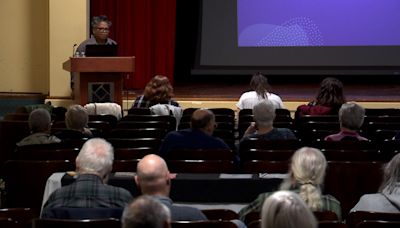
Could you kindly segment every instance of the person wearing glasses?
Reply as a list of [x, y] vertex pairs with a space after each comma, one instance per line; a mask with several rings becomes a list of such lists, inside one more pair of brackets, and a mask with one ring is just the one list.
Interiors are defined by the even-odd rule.
[[[112, 22], [105, 15], [102, 15], [98, 16], [94, 16], [91, 21], [92, 32], [92, 36], [88, 39], [84, 41], [79, 45], [74, 54], [74, 56], [85, 56], [86, 48], [87, 45], [117, 45], [117, 42], [109, 38], [110, 28], [112, 24]], [[74, 87], [76, 75], [76, 73], [71, 73], [70, 87], [72, 91], [72, 97], [74, 97]]]
[[91, 22], [92, 32], [93, 35], [88, 39], [82, 42], [78, 47], [75, 53], [76, 54], [80, 54], [84, 53], [86, 49], [86, 45], [98, 44], [99, 45], [115, 45], [118, 43], [117, 42], [109, 38], [110, 28], [112, 24], [112, 22], [105, 15], [101, 15], [99, 16], [95, 16], [93, 17]]

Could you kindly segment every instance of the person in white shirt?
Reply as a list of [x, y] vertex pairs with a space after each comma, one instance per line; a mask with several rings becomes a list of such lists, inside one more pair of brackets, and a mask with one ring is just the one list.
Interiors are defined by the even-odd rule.
[[250, 82], [250, 86], [252, 90], [244, 93], [241, 96], [237, 104], [236, 105], [239, 110], [244, 109], [251, 109], [258, 103], [263, 100], [268, 100], [272, 102], [274, 104], [275, 108], [280, 108], [278, 109], [284, 108], [283, 102], [282, 102], [281, 98], [277, 95], [269, 92], [270, 86], [266, 77], [262, 74], [258, 72], [258, 73], [254, 74]]

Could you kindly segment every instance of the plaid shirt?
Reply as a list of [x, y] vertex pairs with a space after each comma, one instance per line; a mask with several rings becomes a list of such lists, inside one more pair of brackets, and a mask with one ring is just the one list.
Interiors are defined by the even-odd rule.
[[[240, 219], [244, 221], [246, 215], [250, 213], [251, 212], [261, 212], [264, 201], [272, 194], [272, 192], [268, 192], [266, 193], [259, 194], [259, 195], [256, 199], [247, 206], [243, 208], [239, 211], [239, 215]], [[332, 211], [336, 213], [340, 221], [341, 219], [341, 209], [340, 202], [334, 197], [330, 195], [322, 195], [321, 199], [322, 201], [322, 208], [318, 211]], [[297, 193], [299, 193], [299, 189], [296, 189], [292, 190]]]
[[99, 176], [91, 174], [83, 174], [78, 176], [75, 182], [67, 186], [62, 187], [51, 194], [44, 206], [43, 209], [42, 217], [46, 217], [47, 211], [53, 208], [60, 207], [94, 208], [108, 208], [123, 207], [131, 201], [132, 199], [131, 193], [122, 188], [111, 186], [104, 184]]
[[[142, 96], [137, 97], [132, 106], [132, 108], [148, 108], [154, 105], [156, 105], [159, 103], [155, 103], [148, 100], [143, 96], [145, 95], [140, 95]], [[166, 102], [162, 102], [162, 104], [167, 104], [172, 105], [178, 107], [180, 107], [178, 103], [179, 102], [177, 102], [173, 100], [170, 100]]]

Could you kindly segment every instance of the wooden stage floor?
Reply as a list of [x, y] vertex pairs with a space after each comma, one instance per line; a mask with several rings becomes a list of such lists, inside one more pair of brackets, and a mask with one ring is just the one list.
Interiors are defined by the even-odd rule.
[[[230, 78], [226, 77], [217, 76], [213, 79], [207, 78], [203, 80], [199, 78], [182, 81], [176, 81], [174, 85], [175, 100], [188, 100], [223, 101], [237, 101], [243, 92], [249, 90], [249, 78], [241, 77], [242, 78], [234, 77]], [[368, 102], [400, 102], [400, 80], [387, 79], [379, 82], [361, 77], [354, 81], [343, 81], [344, 87], [344, 92], [347, 100], [351, 101]], [[309, 101], [314, 98], [319, 87], [320, 79], [307, 82], [299, 82], [299, 80], [281, 80], [276, 79], [270, 81], [272, 89], [271, 91], [279, 95], [284, 102], [300, 102]], [[129, 91], [130, 99], [136, 96], [142, 94], [142, 90]]]

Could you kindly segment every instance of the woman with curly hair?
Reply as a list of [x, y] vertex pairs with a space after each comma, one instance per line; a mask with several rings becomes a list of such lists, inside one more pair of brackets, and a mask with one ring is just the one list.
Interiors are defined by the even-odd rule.
[[144, 94], [136, 98], [135, 102], [133, 103], [132, 108], [148, 108], [154, 105], [161, 104], [167, 104], [179, 107], [178, 102], [172, 100], [173, 94], [173, 89], [171, 84], [169, 80], [166, 76], [160, 75], [156, 75], [148, 82], [144, 90]]
[[337, 115], [340, 108], [342, 104], [346, 102], [345, 97], [343, 93], [343, 86], [342, 82], [335, 78], [331, 77], [327, 77], [321, 82], [320, 87], [315, 100], [306, 105], [300, 105], [297, 109], [296, 113], [296, 117], [306, 115]]

